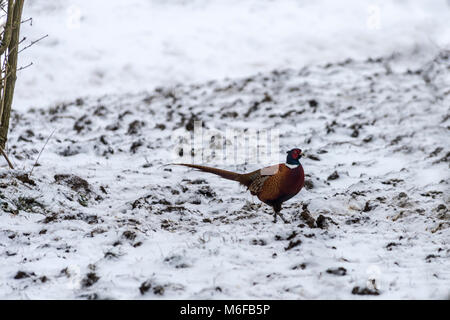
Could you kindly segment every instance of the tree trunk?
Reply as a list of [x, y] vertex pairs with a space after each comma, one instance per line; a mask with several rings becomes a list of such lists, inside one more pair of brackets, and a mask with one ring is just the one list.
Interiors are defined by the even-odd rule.
[[[8, 14], [0, 50], [4, 50], [7, 46], [7, 52], [4, 57], [5, 61], [4, 79], [2, 79], [1, 103], [0, 136], [0, 147], [4, 149], [7, 139], [11, 109], [13, 98], [16, 79], [17, 61], [18, 61], [19, 39], [22, 12], [24, 0], [8, 0]], [[13, 12], [9, 12], [11, 8]]]

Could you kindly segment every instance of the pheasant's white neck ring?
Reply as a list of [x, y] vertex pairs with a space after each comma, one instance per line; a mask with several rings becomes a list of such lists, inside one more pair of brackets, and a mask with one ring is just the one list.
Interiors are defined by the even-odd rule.
[[293, 169], [298, 168], [300, 166], [300, 162], [299, 164], [291, 164], [287, 163], [285, 164], [288, 168]]

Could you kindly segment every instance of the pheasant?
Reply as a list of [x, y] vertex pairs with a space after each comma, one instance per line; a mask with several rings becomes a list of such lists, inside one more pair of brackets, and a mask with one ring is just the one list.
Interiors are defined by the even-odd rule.
[[200, 171], [212, 173], [226, 179], [236, 181], [245, 186], [250, 191], [252, 195], [256, 195], [260, 201], [272, 207], [274, 211], [274, 223], [276, 223], [278, 215], [286, 224], [286, 221], [280, 211], [281, 211], [282, 203], [297, 195], [304, 185], [304, 179], [305, 177], [303, 168], [299, 161], [303, 154], [300, 149], [296, 148], [287, 152], [287, 158], [285, 163], [270, 166], [249, 173], [241, 174], [216, 168], [193, 164], [179, 163], [174, 163], [174, 165], [180, 165], [200, 170]]

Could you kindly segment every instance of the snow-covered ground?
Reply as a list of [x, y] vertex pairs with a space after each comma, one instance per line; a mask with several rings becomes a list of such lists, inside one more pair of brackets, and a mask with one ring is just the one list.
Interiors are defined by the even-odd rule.
[[450, 4], [445, 0], [413, 1], [338, 1], [328, 0], [312, 1], [290, 0], [273, 1], [265, 0], [172, 0], [129, 0], [125, 1], [97, 0], [27, 0], [23, 17], [33, 17], [33, 25], [23, 24], [22, 34], [30, 41], [49, 33], [48, 38], [22, 53], [19, 61], [21, 65], [35, 64], [19, 74], [15, 99], [15, 110], [21, 110], [87, 95], [136, 92], [176, 82], [189, 83], [229, 77], [239, 77], [285, 67], [300, 68], [305, 65], [388, 55], [394, 52], [411, 53], [420, 50], [431, 58], [439, 47], [450, 49]]
[[[351, 61], [278, 71], [237, 79], [166, 88], [134, 94], [81, 98], [75, 101], [15, 114], [8, 152], [19, 171], [1, 170], [0, 293], [1, 298], [176, 298], [324, 299], [345, 298], [449, 298], [450, 279], [449, 152], [450, 54], [443, 52], [419, 68], [408, 63], [410, 56], [397, 56], [357, 62]], [[182, 128], [190, 129], [194, 118], [203, 121], [205, 127], [223, 131], [230, 127], [255, 126], [280, 129], [280, 150], [301, 147], [309, 154], [303, 161], [308, 183], [298, 196], [285, 203], [284, 216], [290, 220], [289, 224], [272, 222], [271, 210], [233, 182], [184, 168], [161, 166], [171, 161], [173, 131]], [[29, 180], [23, 174], [30, 171], [38, 153], [53, 130], [55, 130]], [[247, 171], [259, 168], [256, 164], [227, 167], [232, 170]]]
[[[406, 298], [445, 299], [450, 297], [450, 228], [449, 161], [450, 95], [449, 14], [448, 1], [349, 2], [345, 6], [334, 1], [70, 1], [27, 1], [25, 16], [33, 16], [33, 26], [22, 26], [29, 41], [48, 33], [49, 37], [21, 54], [20, 64], [35, 63], [19, 74], [7, 151], [17, 170], [0, 168], [0, 298], [161, 299], [322, 299], [402, 299]], [[280, 161], [288, 148], [301, 147], [308, 156], [302, 160], [307, 177], [306, 188], [284, 205], [283, 214], [291, 223], [273, 223], [270, 209], [233, 182], [185, 168], [162, 166], [173, 160], [173, 134], [178, 130], [192, 129], [193, 120], [201, 120], [206, 129], [277, 129], [280, 133]], [[241, 172], [259, 169], [259, 163], [220, 167]], [[33, 166], [48, 138], [37, 165]]]

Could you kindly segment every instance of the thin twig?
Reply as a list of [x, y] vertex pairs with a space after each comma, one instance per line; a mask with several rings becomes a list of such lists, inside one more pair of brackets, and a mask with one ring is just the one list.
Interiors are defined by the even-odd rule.
[[47, 37], [48, 37], [48, 34], [45, 35], [38, 39], [33, 41], [31, 41], [31, 43], [20, 50], [17, 52], [19, 53], [30, 47], [36, 43], [42, 40]]
[[[19, 71], [23, 70], [33, 65], [33, 62], [30, 62], [28, 65], [22, 66], [16, 70], [16, 72]], [[9, 73], [4, 76], [6, 77], [0, 78], [0, 88], [2, 88], [1, 82], [7, 78], [11, 73], [10, 71]]]
[[0, 147], [0, 151], [2, 155], [3, 155], [7, 162], [10, 168], [11, 169], [13, 170], [14, 168], [6, 153], [4, 152], [3, 148]]
[[8, 50], [8, 52], [15, 50], [15, 48], [16, 48], [21, 44], [28, 38], [24, 37], [16, 44], [18, 45], [14, 46], [11, 50]]
[[30, 21], [30, 26], [32, 26], [33, 18], [31, 17], [25, 20], [21, 21], [21, 23], [25, 23], [29, 21]]
[[5, 3], [2, 1], [0, 1], [0, 8], [3, 12], [7, 13], [7, 11], [5, 9]]
[[30, 171], [28, 175], [30, 178], [32, 173], [32, 172], [35, 166], [36, 166], [39, 159], [48, 142], [53, 135], [56, 129], [54, 129], [47, 139], [37, 158], [36, 161]]
[[28, 65], [22, 66], [21, 67], [16, 70], [19, 71], [20, 71], [25, 69], [33, 65], [33, 62], [30, 62]]

